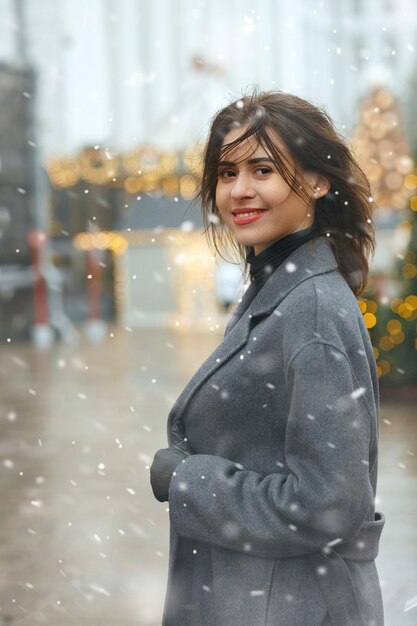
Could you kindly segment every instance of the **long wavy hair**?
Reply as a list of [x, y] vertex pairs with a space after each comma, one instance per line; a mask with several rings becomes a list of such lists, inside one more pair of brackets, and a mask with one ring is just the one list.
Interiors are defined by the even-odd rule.
[[[238, 243], [230, 230], [222, 221], [216, 202], [216, 191], [219, 161], [238, 145], [253, 136], [272, 158], [278, 171], [293, 191], [307, 202], [311, 202], [311, 198], [299, 183], [299, 175], [303, 172], [314, 172], [327, 178], [331, 185], [327, 194], [315, 200], [314, 221], [317, 236], [327, 236], [334, 252], [340, 272], [357, 297], [365, 289], [369, 271], [368, 258], [375, 250], [375, 234], [372, 216], [374, 208], [369, 182], [356, 161], [346, 140], [340, 136], [326, 111], [297, 96], [278, 91], [247, 94], [220, 110], [213, 118], [204, 154], [202, 179], [198, 197], [209, 242], [221, 256], [233, 254], [235, 260], [246, 262], [248, 248]], [[278, 147], [274, 136], [280, 138], [295, 163], [295, 172], [289, 168], [288, 161]], [[233, 129], [240, 126], [245, 127], [244, 132], [234, 141], [223, 146], [224, 137]]]

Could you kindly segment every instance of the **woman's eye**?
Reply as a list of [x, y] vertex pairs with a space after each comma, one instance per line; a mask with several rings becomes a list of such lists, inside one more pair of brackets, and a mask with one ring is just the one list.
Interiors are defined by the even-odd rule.
[[271, 170], [269, 167], [264, 166], [260, 167], [259, 166], [256, 170], [256, 172], [262, 175], [270, 174]]
[[234, 170], [227, 169], [229, 170], [224, 170], [219, 172], [219, 177], [224, 178], [230, 178], [234, 176], [235, 176], [235, 174]]

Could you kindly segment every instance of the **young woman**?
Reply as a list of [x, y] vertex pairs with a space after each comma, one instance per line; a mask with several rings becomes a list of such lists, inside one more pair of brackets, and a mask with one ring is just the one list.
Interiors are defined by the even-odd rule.
[[169, 576], [163, 626], [383, 626], [383, 608], [375, 562], [384, 516], [375, 512], [379, 399], [375, 361], [368, 333], [356, 300], [367, 282], [368, 256], [373, 250], [372, 198], [366, 178], [326, 113], [304, 100], [282, 92], [267, 92], [245, 97], [225, 107], [214, 117], [206, 147], [200, 196], [207, 229], [218, 250], [234, 247], [250, 268], [251, 284], [233, 315], [221, 344], [191, 379], [174, 406], [168, 420], [169, 448], [157, 451], [151, 469], [151, 483], [156, 499], [169, 502], [171, 533]]

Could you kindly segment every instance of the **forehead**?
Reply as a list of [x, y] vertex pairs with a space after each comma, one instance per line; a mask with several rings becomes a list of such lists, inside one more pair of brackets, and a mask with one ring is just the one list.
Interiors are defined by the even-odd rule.
[[[258, 156], [266, 155], [269, 157], [273, 157], [265, 147], [259, 141], [257, 137], [253, 135], [248, 138], [243, 140], [228, 151], [227, 146], [238, 140], [244, 134], [248, 127], [247, 125], [232, 128], [225, 136], [222, 145], [222, 149], [226, 148], [227, 160], [234, 160], [238, 161], [246, 159], [253, 155]], [[289, 153], [283, 142], [274, 131], [268, 129], [267, 134], [274, 144], [276, 151], [283, 157], [289, 158]]]

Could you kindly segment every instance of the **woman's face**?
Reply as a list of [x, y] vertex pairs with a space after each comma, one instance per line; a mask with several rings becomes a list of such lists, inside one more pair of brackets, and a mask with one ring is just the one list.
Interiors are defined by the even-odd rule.
[[[312, 226], [314, 219], [314, 204], [313, 195], [317, 177], [312, 173], [305, 173], [300, 183], [311, 197], [310, 203], [299, 197], [286, 182], [278, 171], [272, 159], [253, 135], [226, 154], [225, 160], [219, 162], [218, 175], [216, 190], [216, 203], [223, 221], [231, 230], [239, 243], [247, 247], [253, 247], [255, 255], [288, 234]], [[225, 137], [223, 145], [229, 144], [241, 136], [247, 127], [240, 127], [230, 131]], [[287, 151], [277, 137], [277, 145], [283, 157], [287, 159], [287, 167], [294, 172], [294, 165]]]

